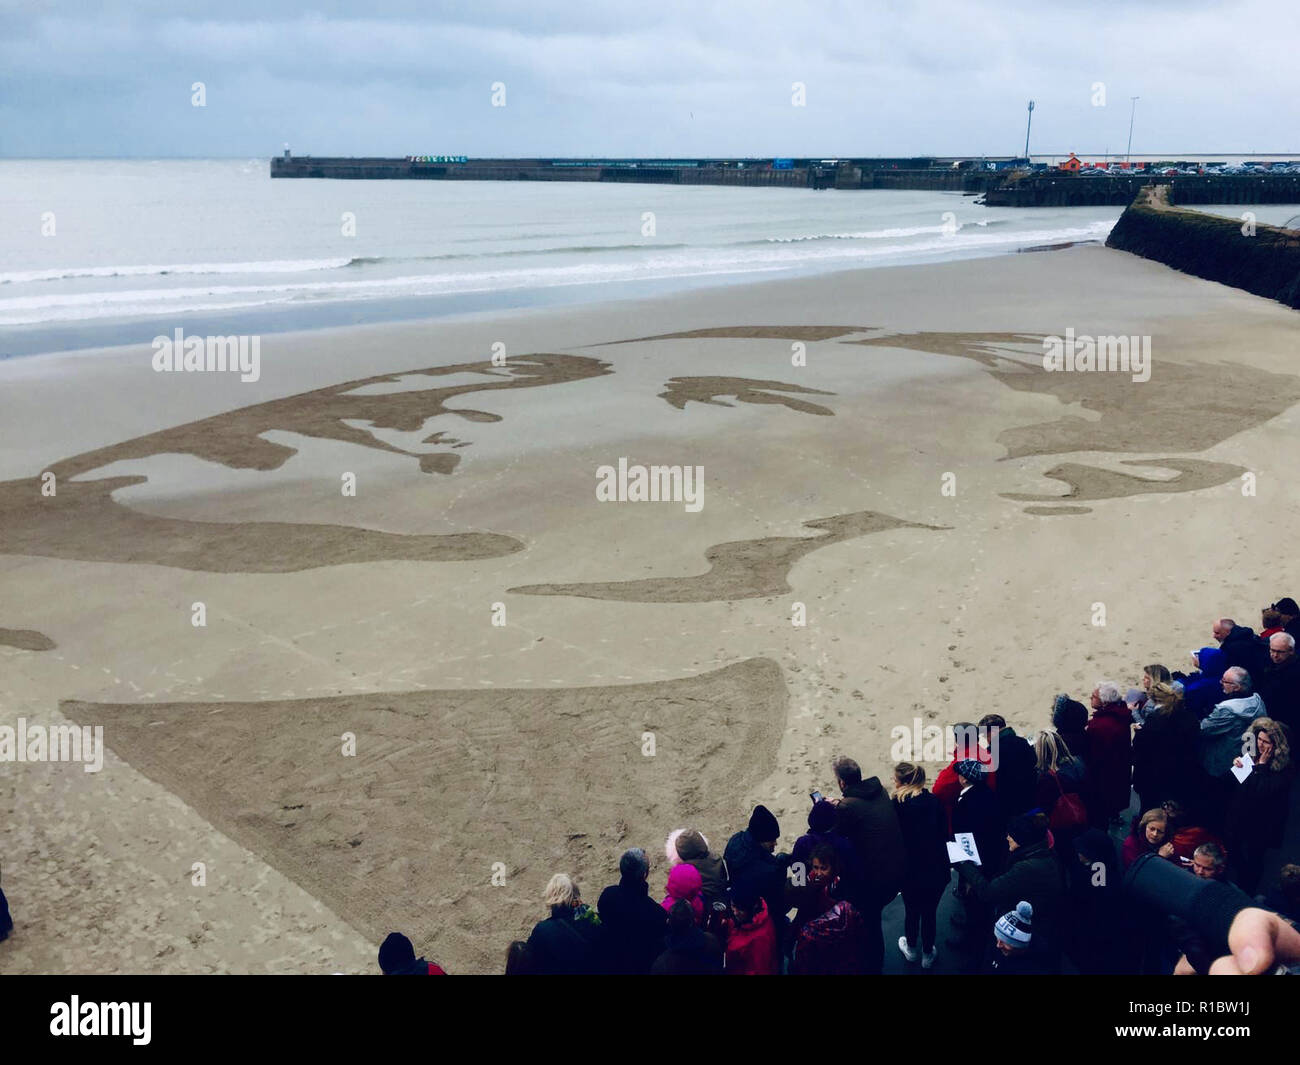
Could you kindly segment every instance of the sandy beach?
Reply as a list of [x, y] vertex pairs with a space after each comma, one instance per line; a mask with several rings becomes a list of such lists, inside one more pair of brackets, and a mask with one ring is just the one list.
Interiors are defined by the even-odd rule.
[[[544, 915], [540, 892], [553, 872], [571, 872], [593, 904], [626, 846], [644, 846], [661, 892], [666, 833], [692, 823], [720, 850], [760, 801], [781, 819], [783, 847], [802, 832], [810, 789], [831, 790], [830, 759], [847, 753], [882, 777], [893, 764], [891, 732], [1000, 712], [1022, 733], [1044, 726], [1057, 691], [1084, 698], [1102, 676], [1130, 686], [1148, 661], [1178, 667], [1222, 613], [1260, 606], [1289, 591], [1273, 548], [1300, 517], [1286, 466], [1300, 434], [1299, 318], [1287, 308], [1101, 246], [972, 261], [855, 271], [559, 310], [262, 336], [259, 381], [227, 373], [155, 373], [149, 345], [0, 361], [0, 723], [101, 725], [109, 752], [97, 774], [71, 763], [5, 764], [0, 774], [3, 882], [18, 927], [0, 957], [3, 973], [373, 972], [378, 942], [396, 928], [452, 973], [500, 973], [508, 944]], [[1042, 338], [1066, 333], [1151, 337], [1150, 381], [1115, 372], [1046, 373]], [[702, 466], [702, 504], [597, 500], [598, 468], [620, 464]]]

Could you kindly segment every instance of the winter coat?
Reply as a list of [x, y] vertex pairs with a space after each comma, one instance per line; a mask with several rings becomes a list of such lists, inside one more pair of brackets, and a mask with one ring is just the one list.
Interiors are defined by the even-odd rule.
[[951, 875], [946, 846], [948, 836], [947, 819], [939, 802], [931, 792], [923, 791], [896, 803], [896, 811], [903, 838], [905, 859], [902, 891], [909, 894], [941, 888], [949, 882]]
[[1202, 767], [1211, 778], [1218, 778], [1226, 775], [1243, 749], [1243, 735], [1253, 720], [1266, 715], [1263, 702], [1256, 692], [1249, 695], [1227, 699], [1218, 703], [1207, 717], [1200, 722], [1200, 755]]
[[792, 975], [862, 975], [866, 973], [865, 958], [867, 938], [862, 915], [847, 899], [835, 903], [823, 914], [808, 921], [800, 929], [795, 940], [791, 965]]
[[967, 832], [973, 834], [982, 865], [993, 876], [1000, 871], [1007, 851], [1006, 836], [1006, 823], [1000, 806], [995, 797], [983, 783], [970, 786], [959, 798], [952, 818], [953, 834]]
[[992, 876], [982, 867], [970, 862], [958, 863], [957, 872], [977, 901], [990, 908], [995, 917], [1013, 911], [1019, 901], [1028, 901], [1033, 907], [1031, 951], [1045, 956], [1059, 949], [1064, 890], [1059, 864], [1045, 841], [1016, 849], [1010, 853], [1004, 872]]
[[1131, 714], [1125, 702], [1116, 702], [1103, 706], [1095, 711], [1087, 726], [1089, 754], [1087, 770], [1101, 807], [1095, 815], [1109, 819], [1127, 809], [1130, 801], [1131, 729]]
[[676, 840], [676, 851], [681, 860], [693, 866], [701, 875], [703, 897], [706, 907], [717, 901], [726, 901], [728, 885], [726, 867], [721, 856], [710, 851], [704, 838], [697, 830], [688, 830], [681, 833]]
[[789, 856], [773, 854], [763, 847], [746, 829], [733, 835], [726, 845], [724, 858], [731, 885], [748, 884], [761, 895], [780, 935], [784, 925], [787, 908], [785, 902], [786, 869], [789, 862]]
[[599, 950], [600, 924], [584, 906], [581, 914], [572, 907], [552, 906], [552, 916], [538, 923], [526, 943], [535, 960], [535, 975], [588, 975], [598, 973], [602, 963]]
[[998, 729], [996, 742], [998, 752], [995, 793], [1008, 819], [1033, 808], [1037, 781], [1037, 764], [1035, 752], [1026, 740], [1018, 736], [1011, 727]]
[[[931, 791], [940, 802], [949, 820], [949, 827], [951, 831], [951, 818], [962, 787], [956, 771], [956, 766], [965, 755], [959, 750], [955, 750], [953, 760], [938, 774]], [[977, 760], [987, 767], [991, 765], [991, 756], [988, 751], [981, 747], [977, 751]], [[984, 783], [991, 791], [996, 789], [996, 773], [986, 769]]]
[[722, 949], [715, 936], [692, 925], [681, 935], [670, 934], [666, 937], [663, 951], [656, 959], [650, 969], [650, 975], [717, 975], [722, 973]]
[[1205, 647], [1196, 652], [1201, 669], [1184, 679], [1184, 705], [1200, 718], [1204, 718], [1212, 708], [1222, 697], [1221, 678], [1228, 665], [1226, 657], [1219, 648]]
[[780, 955], [776, 930], [761, 899], [752, 919], [748, 924], [735, 924], [727, 938], [725, 954], [725, 971], [727, 975], [778, 975], [780, 967]]
[[1265, 705], [1267, 716], [1281, 722], [1289, 727], [1294, 735], [1300, 727], [1300, 655], [1294, 655], [1281, 665], [1270, 665], [1259, 678], [1256, 688]]
[[1220, 644], [1220, 649], [1225, 659], [1225, 669], [1231, 667], [1241, 667], [1247, 670], [1253, 680], [1257, 680], [1271, 663], [1267, 643], [1259, 638], [1249, 626], [1236, 625]]
[[1243, 782], [1236, 784], [1229, 807], [1226, 833], [1229, 855], [1236, 849], [1243, 849], [1258, 854], [1271, 847], [1281, 847], [1290, 805], [1290, 791], [1294, 775], [1290, 766], [1282, 770], [1274, 770], [1257, 764]]
[[901, 888], [905, 860], [903, 840], [894, 804], [885, 792], [878, 778], [873, 777], [845, 788], [842, 800], [837, 804], [835, 830], [850, 841], [863, 866], [862, 883], [848, 886], [854, 893], [851, 897], [859, 907], [879, 908], [892, 899]]
[[1132, 744], [1133, 786], [1145, 804], [1153, 804], [1173, 798], [1186, 802], [1199, 791], [1198, 784], [1201, 772], [1198, 750], [1200, 732], [1195, 714], [1183, 705], [1171, 711], [1154, 713], [1148, 717], [1145, 725], [1134, 734]]
[[633, 879], [623, 878], [619, 884], [606, 887], [599, 897], [598, 912], [601, 920], [605, 967], [608, 972], [619, 975], [641, 975], [648, 972], [651, 964], [661, 951], [668, 917], [663, 909], [650, 898], [646, 880], [639, 878]]
[[670, 911], [676, 902], [684, 900], [690, 904], [696, 923], [702, 925], [704, 910], [702, 891], [702, 878], [699, 872], [693, 865], [681, 863], [670, 870], [667, 880], [666, 895], [662, 902], [662, 907], [665, 912]]

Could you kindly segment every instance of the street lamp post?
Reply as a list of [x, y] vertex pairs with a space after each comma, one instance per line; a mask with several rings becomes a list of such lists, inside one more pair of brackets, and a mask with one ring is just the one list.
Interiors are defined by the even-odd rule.
[[1130, 126], [1128, 138], [1128, 144], [1126, 152], [1126, 163], [1131, 163], [1131, 148], [1132, 134], [1135, 114], [1136, 102], [1140, 97], [1135, 96], [1131, 98], [1131, 113]]
[[1028, 164], [1029, 158], [1029, 150], [1030, 130], [1032, 122], [1032, 114], [1035, 107], [1034, 101], [1030, 100], [1027, 105], [1028, 115], [1024, 156]]

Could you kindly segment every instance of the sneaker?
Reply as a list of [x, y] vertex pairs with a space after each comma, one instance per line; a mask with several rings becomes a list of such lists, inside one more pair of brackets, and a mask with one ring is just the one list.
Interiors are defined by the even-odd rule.
[[922, 954], [921, 963], [923, 969], [928, 970], [933, 966], [937, 956], [937, 946]]
[[898, 945], [900, 952], [907, 962], [914, 962], [918, 960], [918, 953], [909, 947], [908, 941], [906, 936], [901, 936], [898, 941]]

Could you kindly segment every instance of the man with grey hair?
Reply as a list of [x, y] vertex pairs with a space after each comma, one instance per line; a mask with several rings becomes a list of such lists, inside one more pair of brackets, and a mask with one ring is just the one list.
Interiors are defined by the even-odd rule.
[[1200, 724], [1200, 753], [1202, 766], [1208, 775], [1226, 789], [1234, 759], [1241, 753], [1243, 734], [1254, 719], [1267, 715], [1264, 702], [1254, 690], [1251, 675], [1239, 665], [1226, 669], [1220, 682], [1224, 697]]
[[1085, 763], [1097, 797], [1099, 810], [1093, 812], [1097, 828], [1119, 817], [1128, 809], [1131, 799], [1131, 713], [1115, 681], [1101, 680], [1092, 692], [1091, 699], [1093, 714], [1085, 729], [1088, 740]]
[[1270, 664], [1258, 679], [1258, 691], [1267, 708], [1269, 716], [1283, 723], [1293, 730], [1300, 726], [1300, 658], [1296, 658], [1296, 639], [1288, 632], [1278, 632], [1269, 638]]
[[649, 862], [644, 849], [634, 847], [624, 852], [619, 862], [620, 882], [605, 888], [600, 895], [597, 908], [600, 918], [605, 972], [620, 975], [645, 975], [663, 948], [667, 914], [649, 895], [648, 884]]
[[1226, 666], [1240, 666], [1255, 675], [1261, 674], [1268, 664], [1267, 645], [1247, 626], [1240, 625], [1230, 618], [1221, 618], [1212, 625], [1212, 633], [1224, 656]]

